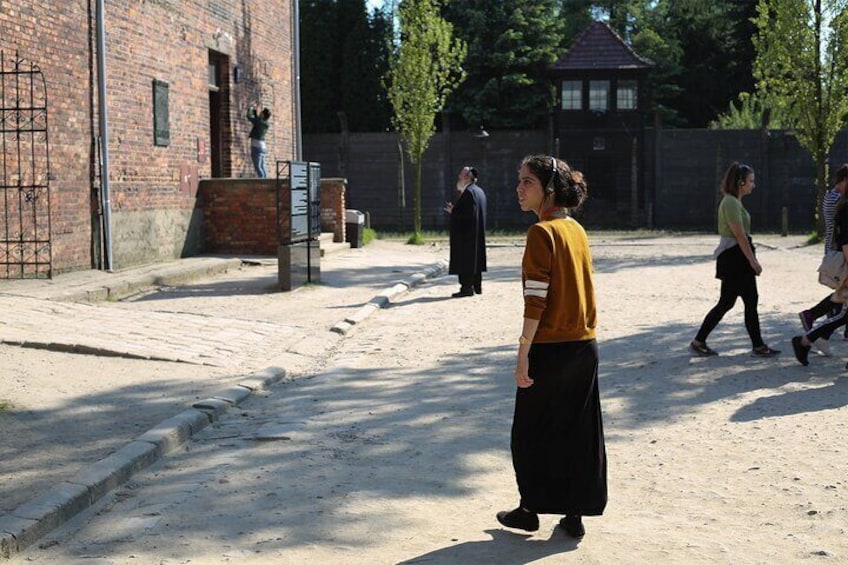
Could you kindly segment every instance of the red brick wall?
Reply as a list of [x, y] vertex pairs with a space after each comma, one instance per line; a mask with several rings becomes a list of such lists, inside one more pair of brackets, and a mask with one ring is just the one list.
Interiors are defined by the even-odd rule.
[[321, 205], [321, 232], [330, 232], [334, 233], [333, 242], [345, 242], [345, 195], [347, 184], [346, 178], [328, 178], [321, 180], [320, 207]]
[[[197, 178], [187, 182], [181, 172], [195, 173], [200, 179], [211, 176], [209, 94], [207, 71], [210, 49], [228, 57], [228, 81], [222, 89], [229, 103], [221, 126], [232, 138], [222, 157], [231, 177], [253, 177], [249, 154], [247, 109], [254, 100], [272, 109], [271, 127], [267, 137], [269, 174], [273, 174], [275, 161], [294, 158], [294, 126], [292, 86], [291, 0], [105, 0], [107, 97], [110, 126], [110, 180], [112, 211], [113, 267], [119, 269], [137, 264], [166, 260], [198, 251], [200, 242], [192, 241]], [[40, 66], [47, 82], [51, 168], [55, 179], [51, 182], [54, 272], [90, 268], [97, 261], [96, 220], [92, 220], [92, 201], [96, 204], [99, 182], [95, 142], [97, 131], [96, 53], [89, 39], [94, 37], [95, 0], [38, 3], [31, 0], [0, 0], [0, 50], [12, 54], [17, 51]], [[156, 79], [169, 84], [170, 146], [153, 146], [152, 82]], [[233, 82], [233, 70], [237, 64], [241, 72], [240, 83]]]
[[[277, 255], [279, 237], [276, 223], [277, 213], [277, 180], [264, 179], [214, 179], [201, 182], [199, 192], [199, 200], [203, 210], [203, 252], [210, 253], [242, 255]], [[282, 190], [281, 198], [285, 201], [291, 200], [287, 183]], [[284, 218], [285, 225], [280, 226], [281, 233], [288, 233], [289, 224], [288, 218]]]

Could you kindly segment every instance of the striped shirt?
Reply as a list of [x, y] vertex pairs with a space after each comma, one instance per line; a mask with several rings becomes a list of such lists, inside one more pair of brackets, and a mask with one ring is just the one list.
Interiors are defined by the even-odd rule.
[[834, 249], [833, 244], [833, 235], [835, 223], [835, 215], [837, 206], [840, 198], [840, 194], [836, 190], [830, 189], [824, 195], [822, 203], [822, 213], [825, 223], [826, 230], [825, 241], [825, 247], [824, 251], [825, 255], [829, 249]]
[[533, 343], [555, 343], [595, 339], [596, 310], [592, 276], [592, 261], [587, 236], [581, 225], [570, 217], [540, 221], [529, 228], [522, 266], [522, 278], [524, 298], [524, 318], [539, 320], [539, 325]]

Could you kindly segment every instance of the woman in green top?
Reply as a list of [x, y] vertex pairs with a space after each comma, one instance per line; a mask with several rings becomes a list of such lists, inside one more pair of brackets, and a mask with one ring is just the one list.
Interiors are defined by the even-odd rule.
[[267, 178], [267, 173], [265, 167], [265, 161], [266, 147], [265, 138], [269, 125], [269, 120], [272, 112], [267, 108], [263, 108], [259, 113], [259, 105], [255, 104], [248, 112], [247, 118], [251, 122], [252, 126], [249, 136], [251, 144], [251, 156], [254, 167], [259, 178]]
[[755, 187], [755, 174], [750, 166], [733, 162], [727, 170], [721, 184], [721, 190], [724, 196], [718, 207], [718, 230], [721, 237], [720, 242], [714, 253], [716, 260], [716, 277], [722, 281], [719, 301], [707, 314], [695, 338], [690, 344], [690, 350], [701, 356], [717, 355], [716, 351], [707, 346], [706, 339], [722, 318], [735, 304], [737, 297], [741, 297], [744, 304], [744, 317], [746, 329], [752, 342], [752, 353], [757, 356], [768, 357], [781, 353], [765, 345], [761, 336], [758, 314], [758, 295], [756, 276], [761, 275], [762, 269], [756, 257], [750, 234], [750, 215], [741, 203], [741, 199], [752, 192]]

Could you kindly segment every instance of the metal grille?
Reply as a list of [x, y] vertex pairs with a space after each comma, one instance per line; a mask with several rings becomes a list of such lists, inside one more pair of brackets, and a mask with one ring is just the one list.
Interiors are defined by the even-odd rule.
[[50, 176], [47, 113], [47, 93], [42, 71], [34, 64], [23, 61], [16, 52], [14, 58], [9, 58], [0, 50], [0, 279], [21, 278], [52, 278], [52, 263], [49, 180]]

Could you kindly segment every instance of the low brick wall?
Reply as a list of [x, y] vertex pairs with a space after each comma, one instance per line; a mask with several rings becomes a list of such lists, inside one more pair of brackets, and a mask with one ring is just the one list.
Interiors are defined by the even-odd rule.
[[347, 179], [341, 178], [322, 178], [320, 191], [321, 221], [321, 232], [333, 232], [333, 241], [338, 243], [345, 241], [345, 216]]
[[[279, 188], [279, 197], [282, 204], [279, 226], [277, 216], [277, 181], [273, 179], [258, 179], [254, 178], [236, 179], [223, 178], [201, 180], [198, 189], [198, 202], [203, 218], [201, 252], [238, 255], [277, 255], [279, 243], [289, 243], [291, 193], [288, 179], [283, 180]], [[345, 237], [344, 209], [346, 182], [345, 178], [320, 179], [321, 232], [333, 231], [333, 242], [343, 242]]]

